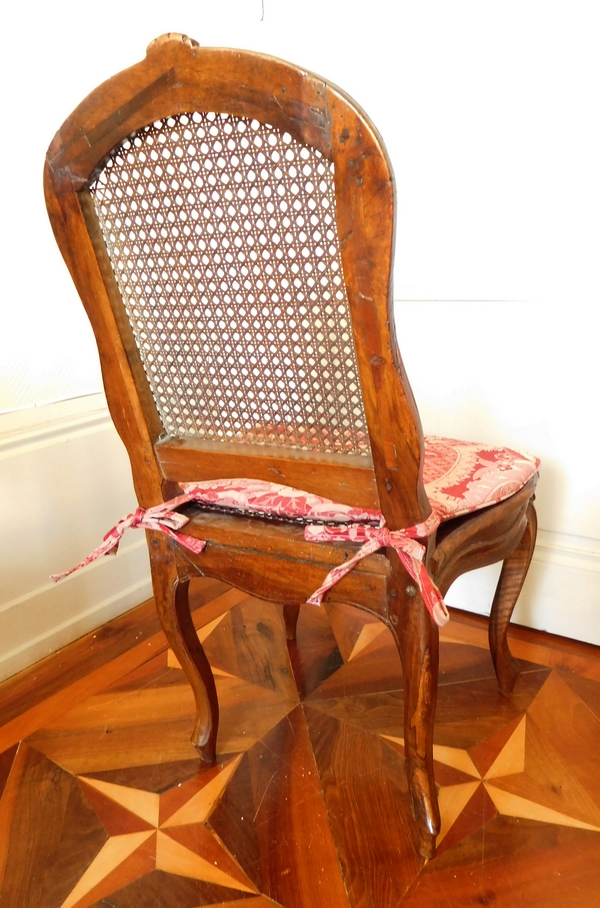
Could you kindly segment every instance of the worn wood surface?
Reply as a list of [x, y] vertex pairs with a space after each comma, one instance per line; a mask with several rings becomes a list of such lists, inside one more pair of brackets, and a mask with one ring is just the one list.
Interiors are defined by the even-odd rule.
[[436, 838], [440, 830], [440, 821], [433, 769], [433, 735], [439, 671], [439, 629], [429, 618], [420, 598], [409, 583], [409, 578], [394, 553], [395, 558], [394, 583], [398, 595], [390, 597], [390, 627], [396, 639], [402, 661], [404, 682], [404, 748], [412, 811], [417, 822], [420, 854], [428, 859], [434, 855]]
[[525, 515], [525, 527], [519, 544], [504, 561], [496, 592], [492, 604], [489, 629], [489, 638], [490, 648], [501, 692], [507, 695], [511, 693], [518, 673], [518, 664], [511, 655], [507, 640], [508, 626], [519, 594], [525, 580], [534, 551], [537, 532], [537, 516], [532, 500], [530, 500]]
[[537, 483], [537, 473], [522, 489], [510, 498], [492, 507], [443, 523], [437, 531], [436, 544], [430, 548], [429, 568], [440, 590], [445, 594], [454, 580], [464, 572], [489, 565], [504, 559], [515, 550], [522, 538], [527, 521], [526, 514]]
[[[357, 547], [336, 543], [330, 545], [304, 542], [302, 528], [279, 522], [204, 513], [195, 515], [186, 527], [190, 534], [210, 541], [200, 556], [179, 549], [178, 558], [180, 573], [192, 576], [197, 573], [226, 580], [251, 594], [283, 603], [298, 604], [305, 602], [320, 585], [331, 569], [342, 564]], [[374, 612], [386, 619], [388, 611], [387, 589], [390, 572], [389, 562], [384, 555], [376, 554], [364, 559], [329, 592], [328, 598], [333, 601], [346, 601]]]
[[191, 615], [189, 597], [189, 580], [178, 571], [175, 552], [169, 540], [160, 532], [148, 532], [151, 559], [152, 581], [158, 616], [165, 635], [176, 658], [191, 684], [196, 704], [196, 719], [191, 739], [203, 760], [210, 763], [215, 761], [219, 709], [214, 677], [193, 623]]
[[155, 450], [164, 478], [178, 482], [189, 482], [203, 480], [246, 477], [250, 473], [258, 479], [301, 489], [307, 489], [336, 501], [358, 507], [379, 508], [379, 501], [371, 457], [358, 454], [315, 453], [297, 449], [260, 446], [230, 442], [224, 447], [222, 442], [199, 439], [195, 437], [167, 437], [156, 444]]
[[[339, 908], [429, 908], [433, 904], [587, 908], [600, 906], [600, 789], [596, 769], [600, 735], [599, 648], [512, 627], [511, 646], [522, 662], [512, 697], [499, 696], [487, 642], [487, 619], [455, 613], [440, 639], [438, 719], [433, 732], [433, 764], [441, 817], [435, 858], [424, 862], [412, 817], [404, 757], [402, 668], [392, 632], [365, 612], [340, 604], [301, 608], [296, 641], [287, 644], [280, 606], [230, 592], [199, 578], [191, 582], [191, 603], [207, 600], [193, 612], [200, 639], [215, 674], [222, 714], [215, 766], [201, 763], [187, 737], [196, 716], [193, 694], [164, 636], [140, 659], [139, 651], [153, 635], [138, 640], [130, 628], [144, 629], [150, 618], [144, 606], [106, 627], [100, 652], [90, 635], [46, 661], [43, 687], [28, 672], [0, 686], [0, 719], [16, 720], [10, 696], [19, 683], [27, 716], [35, 699], [40, 711], [26, 738], [0, 751], [0, 903], [21, 908], [130, 908], [155, 904], [171, 908], [320, 908], [324, 903]], [[70, 697], [56, 710], [60, 686]], [[88, 686], [80, 666], [91, 667]], [[572, 659], [576, 672], [558, 664]], [[93, 679], [102, 669], [104, 682]]]

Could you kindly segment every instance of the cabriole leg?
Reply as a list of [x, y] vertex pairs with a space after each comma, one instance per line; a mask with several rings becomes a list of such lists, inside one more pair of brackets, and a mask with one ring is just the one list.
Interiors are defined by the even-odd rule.
[[489, 639], [490, 649], [501, 693], [508, 696], [512, 691], [520, 669], [511, 653], [508, 645], [507, 634], [509, 623], [528, 570], [534, 550], [537, 532], [537, 518], [534, 506], [530, 501], [526, 513], [526, 526], [521, 540], [509, 557], [505, 559], [492, 605], [489, 626]]
[[398, 566], [390, 596], [390, 618], [393, 632], [396, 638], [402, 661], [404, 676], [404, 740], [407, 774], [413, 812], [419, 831], [419, 850], [422, 856], [428, 859], [434, 855], [436, 838], [440, 828], [440, 818], [433, 769], [433, 730], [437, 691], [439, 655], [439, 639], [438, 628], [430, 618], [420, 596], [402, 567]]
[[216, 740], [218, 727], [219, 713], [216, 689], [211, 668], [198, 637], [191, 617], [188, 597], [189, 579], [180, 580], [170, 542], [161, 534], [149, 532], [153, 587], [159, 620], [168, 642], [179, 662], [192, 688], [196, 704], [196, 718], [191, 740], [205, 762], [214, 762], [216, 755]]

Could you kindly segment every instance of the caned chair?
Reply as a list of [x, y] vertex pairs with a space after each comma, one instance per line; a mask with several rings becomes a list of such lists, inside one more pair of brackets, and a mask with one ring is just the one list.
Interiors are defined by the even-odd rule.
[[404, 671], [404, 738], [408, 780], [421, 855], [432, 856], [440, 823], [431, 755], [438, 668], [438, 626], [447, 619], [441, 596], [461, 573], [504, 559], [490, 618], [490, 645], [501, 692], [510, 694], [518, 671], [507, 645], [507, 627], [531, 558], [537, 528], [533, 503], [538, 461], [507, 449], [424, 437], [396, 343], [391, 292], [394, 237], [394, 185], [390, 163], [377, 131], [359, 107], [338, 88], [288, 63], [250, 52], [202, 48], [185, 36], [169, 34], [151, 43], [145, 59], [94, 90], [64, 123], [49, 148], [45, 172], [46, 199], [53, 230], [96, 334], [109, 410], [129, 454], [140, 509], [112, 531], [99, 553], [114, 545], [127, 526], [147, 527], [155, 600], [163, 629], [195, 693], [197, 717], [192, 739], [204, 760], [215, 760], [218, 708], [214, 679], [189, 615], [188, 586], [196, 571], [283, 606], [288, 636], [293, 639], [300, 604], [328, 597], [367, 610], [385, 622], [396, 639]]

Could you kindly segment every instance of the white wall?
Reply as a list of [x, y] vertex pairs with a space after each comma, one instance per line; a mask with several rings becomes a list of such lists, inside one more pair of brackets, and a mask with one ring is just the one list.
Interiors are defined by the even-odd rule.
[[0, 558], [3, 572], [0, 602], [0, 680], [10, 675], [148, 598], [151, 594], [145, 534], [139, 530], [126, 534], [117, 557], [104, 558], [56, 585], [50, 582], [50, 574], [69, 569], [98, 545], [106, 531], [135, 505], [127, 456], [110, 420], [102, 394], [27, 410], [0, 415], [0, 499], [3, 508], [0, 523]]
[[[596, 345], [598, 335], [582, 307], [567, 300], [555, 306], [556, 318], [549, 317], [547, 301], [468, 301], [405, 301], [397, 303], [397, 318], [402, 327], [402, 347], [426, 433], [502, 444], [535, 452], [542, 460], [536, 503], [540, 527], [534, 561], [513, 618], [517, 623], [600, 644], [600, 478], [594, 469], [595, 452], [600, 442], [594, 397], [598, 390]], [[447, 597], [448, 604], [486, 614], [492, 601], [498, 569], [490, 568], [464, 576], [454, 584]], [[424, 340], [423, 325], [433, 326]]]
[[[2, 231], [4, 292], [0, 349], [0, 412], [22, 409], [19, 426], [31, 433], [24, 451], [0, 461], [0, 483], [10, 489], [13, 470], [19, 475], [19, 499], [27, 502], [38, 539], [46, 537], [53, 492], [40, 490], [33, 507], [32, 491], [45, 467], [52, 479], [62, 523], [51, 530], [63, 539], [63, 561], [76, 561], [134, 501], [128, 467], [110, 426], [86, 434], [75, 494], [70, 493], [71, 476], [59, 466], [69, 442], [69, 414], [39, 464], [38, 426], [56, 418], [48, 402], [80, 397], [79, 414], [89, 411], [101, 386], [91, 331], [53, 241], [43, 206], [41, 171], [46, 145], [71, 109], [99, 82], [143, 56], [148, 41], [166, 31], [184, 31], [206, 44], [246, 47], [290, 59], [340, 84], [365, 107], [385, 137], [397, 176], [398, 225], [395, 285], [400, 342], [427, 431], [530, 448], [544, 460], [538, 498], [542, 543], [516, 618], [524, 623], [600, 643], [600, 494], [592, 466], [600, 443], [596, 417], [600, 223], [600, 128], [597, 114], [599, 9], [593, 2], [510, 0], [500, 4], [482, 0], [370, 0], [307, 0], [301, 5], [271, 0], [262, 0], [182, 0], [176, 5], [107, 0], [102, 8], [67, 0], [57, 5], [12, 5], [4, 21], [5, 142], [0, 143], [4, 212]], [[55, 645], [51, 624], [72, 626], [55, 640], [80, 632], [79, 615], [105, 617], [99, 604], [116, 593], [104, 593], [104, 567], [94, 569], [99, 586], [73, 597], [66, 592], [47, 608], [46, 646]], [[0, 594], [0, 615], [22, 627], [20, 605], [7, 609], [5, 603], [37, 596], [44, 579], [0, 547], [0, 564], [12, 579]], [[461, 580], [449, 594], [450, 603], [485, 609], [491, 597], [491, 570]], [[45, 572], [65, 566], [50, 550], [37, 566]], [[111, 467], [99, 490], [95, 456]], [[15, 429], [7, 419], [0, 423], [0, 439]], [[3, 652], [28, 644], [22, 633]], [[82, 528], [78, 539], [67, 531], [73, 524]], [[147, 590], [145, 567], [137, 580]]]

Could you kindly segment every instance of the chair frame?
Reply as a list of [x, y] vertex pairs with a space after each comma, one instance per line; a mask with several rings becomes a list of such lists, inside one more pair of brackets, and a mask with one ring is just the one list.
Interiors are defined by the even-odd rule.
[[[92, 323], [98, 345], [109, 410], [130, 457], [135, 488], [140, 506], [147, 509], [176, 495], [182, 481], [243, 477], [276, 481], [353, 505], [380, 508], [391, 531], [424, 521], [431, 511], [423, 483], [423, 433], [395, 339], [391, 283], [394, 239], [394, 180], [382, 140], [364, 113], [339, 89], [300, 68], [263, 55], [233, 50], [202, 48], [185, 36], [168, 34], [151, 43], [144, 60], [104, 83], [84, 100], [62, 126], [48, 150], [44, 179], [46, 201], [55, 237]], [[372, 456], [327, 453], [165, 436], [120, 297], [88, 188], [104, 158], [123, 138], [157, 119], [193, 110], [222, 112], [267, 122], [334, 161], [338, 232]], [[198, 574], [219, 578], [248, 593], [283, 604], [288, 637], [293, 640], [298, 610], [331, 568], [347, 559], [349, 545], [305, 543], [301, 528], [260, 519], [196, 511], [185, 531], [209, 542], [202, 555], [192, 555], [158, 532], [148, 532], [154, 595], [163, 629], [195, 693], [197, 714], [192, 740], [204, 760], [215, 760], [218, 707], [214, 678], [191, 621], [188, 599], [189, 581]], [[438, 631], [393, 549], [366, 558], [330, 591], [327, 599], [349, 603], [377, 615], [392, 630], [402, 660], [405, 681], [404, 732], [407, 773], [419, 853], [431, 858], [440, 823], [433, 769], [433, 730], [438, 674]], [[429, 570], [443, 594], [462, 572], [504, 560], [490, 618], [490, 645], [501, 693], [510, 694], [519, 670], [507, 644], [507, 627], [529, 566], [535, 542], [534, 476], [520, 492], [499, 504], [443, 524], [425, 543]]]

